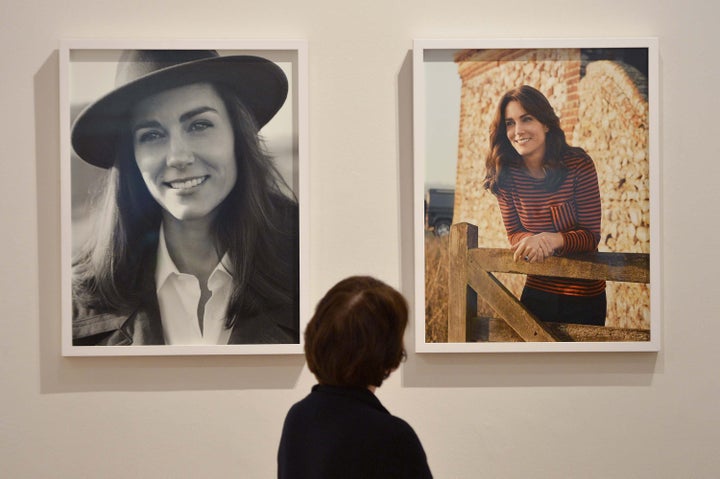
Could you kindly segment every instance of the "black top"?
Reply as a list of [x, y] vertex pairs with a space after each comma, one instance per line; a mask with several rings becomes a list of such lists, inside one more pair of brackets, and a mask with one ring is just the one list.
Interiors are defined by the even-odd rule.
[[403, 420], [390, 414], [370, 390], [316, 385], [310, 394], [291, 408], [285, 420], [278, 453], [278, 479], [399, 479], [406, 478], [419, 479], [432, 478], [423, 447], [411, 426]]

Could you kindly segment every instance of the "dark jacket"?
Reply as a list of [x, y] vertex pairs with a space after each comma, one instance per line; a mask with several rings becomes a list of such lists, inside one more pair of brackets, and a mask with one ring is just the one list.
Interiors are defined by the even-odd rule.
[[[129, 314], [109, 313], [99, 313], [93, 310], [77, 308], [73, 321], [73, 344], [77, 346], [90, 345], [161, 345], [165, 344], [157, 299], [155, 296], [152, 301]], [[290, 307], [264, 311], [252, 317], [243, 318], [235, 324], [227, 344], [294, 344], [299, 342], [299, 325], [297, 309]]]
[[422, 445], [412, 427], [401, 419], [390, 414], [370, 390], [316, 385], [308, 396], [293, 406], [288, 413], [284, 425], [278, 453], [278, 479], [404, 479], [423, 479], [432, 477]]
[[[143, 243], [141, 264], [151, 266], [143, 269], [138, 279], [132, 283], [135, 290], [139, 292], [135, 307], [127, 311], [115, 311], [97, 306], [87, 307], [73, 300], [73, 345], [161, 345], [165, 344], [154, 278], [158, 240], [158, 234], [149, 235]], [[299, 344], [299, 254], [297, 205], [285, 200], [276, 200], [274, 204], [277, 217], [281, 225], [270, 237], [264, 238], [263, 247], [271, 248], [282, 259], [279, 263], [288, 268], [275, 276], [283, 282], [282, 289], [291, 292], [292, 300], [283, 304], [260, 304], [257, 315], [241, 317], [234, 325], [227, 344]]]

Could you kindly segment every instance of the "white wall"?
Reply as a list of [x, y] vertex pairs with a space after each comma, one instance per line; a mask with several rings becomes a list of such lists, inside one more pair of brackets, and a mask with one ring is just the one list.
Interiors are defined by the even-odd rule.
[[0, 472], [8, 478], [274, 477], [277, 444], [284, 412], [314, 384], [301, 357], [62, 358], [59, 349], [59, 246], [58, 43], [64, 37], [192, 37], [307, 38], [310, 55], [311, 260], [310, 269], [312, 302], [339, 278], [358, 272], [376, 275], [412, 296], [413, 272], [411, 208], [412, 176], [411, 39], [492, 36], [656, 36], [660, 38], [663, 279], [664, 338], [660, 354], [415, 355], [378, 393], [383, 402], [417, 429], [437, 478], [640, 478], [720, 478], [719, 360], [720, 310], [716, 271], [720, 266], [717, 179], [720, 175], [720, 101], [713, 87], [720, 77], [715, 31], [719, 8], [708, 0], [605, 0], [492, 2], [472, 0], [369, 0], [353, 2], [323, 0], [210, 1], [0, 0], [1, 124], [0, 253], [0, 332]]

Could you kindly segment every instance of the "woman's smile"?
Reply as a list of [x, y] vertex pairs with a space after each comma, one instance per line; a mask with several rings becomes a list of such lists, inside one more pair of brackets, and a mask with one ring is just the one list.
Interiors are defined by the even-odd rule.
[[183, 192], [191, 193], [193, 188], [195, 188], [205, 183], [205, 181], [210, 177], [207, 175], [191, 178], [187, 178], [170, 181], [163, 182], [166, 186], [172, 189], [177, 190], [182, 193]]

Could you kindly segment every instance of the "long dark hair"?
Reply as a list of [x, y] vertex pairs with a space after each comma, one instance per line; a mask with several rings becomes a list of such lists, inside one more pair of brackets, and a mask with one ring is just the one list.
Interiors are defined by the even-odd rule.
[[567, 143], [564, 131], [560, 128], [560, 120], [547, 99], [539, 90], [527, 85], [523, 85], [506, 92], [500, 100], [491, 125], [489, 138], [490, 150], [486, 158], [486, 175], [482, 185], [494, 194], [506, 186], [507, 178], [507, 168], [511, 166], [520, 166], [524, 163], [521, 156], [514, 148], [507, 137], [507, 131], [505, 123], [505, 113], [507, 105], [513, 101], [517, 101], [527, 113], [531, 115], [548, 128], [545, 139], [545, 154], [543, 160], [543, 166], [546, 173], [544, 184], [544, 188], [549, 191], [555, 191], [568, 174], [564, 161], [567, 152], [572, 151], [578, 154], [586, 154], [581, 148], [572, 147]]
[[[227, 252], [230, 264], [228, 269], [233, 277], [233, 289], [227, 308], [227, 328], [231, 327], [244, 316], [254, 315], [264, 307], [280, 307], [297, 301], [298, 282], [288, 281], [288, 277], [297, 278], [297, 202], [283, 193], [284, 182], [262, 144], [255, 119], [235, 94], [228, 88], [213, 84], [226, 106], [234, 132], [234, 149], [238, 175], [235, 185], [220, 205], [213, 226], [219, 256]], [[73, 261], [73, 299], [81, 306], [100, 311], [129, 313], [155, 295], [152, 281], [147, 280], [148, 270], [153, 270], [156, 250], [161, 219], [161, 207], [148, 192], [135, 160], [130, 131], [120, 132], [115, 161], [107, 176], [106, 184], [96, 212], [96, 229]]]

